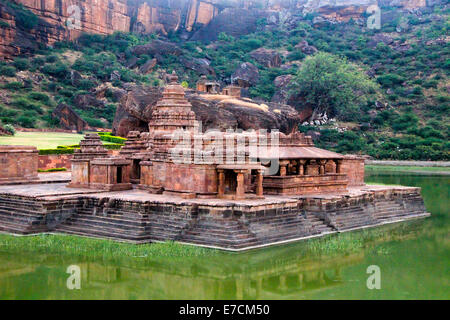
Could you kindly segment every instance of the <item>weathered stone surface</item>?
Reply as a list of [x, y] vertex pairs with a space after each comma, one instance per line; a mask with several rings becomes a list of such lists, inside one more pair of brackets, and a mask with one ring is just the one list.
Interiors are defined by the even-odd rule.
[[[196, 119], [202, 122], [204, 130], [215, 128], [222, 129], [233, 128], [254, 129], [263, 128], [268, 129], [277, 128], [286, 133], [290, 132], [303, 120], [295, 109], [285, 104], [269, 103], [265, 106], [255, 103], [251, 105], [240, 103], [241, 99], [222, 99], [212, 100], [198, 94], [187, 92], [187, 98], [192, 105], [192, 109], [196, 114]], [[160, 88], [150, 87], [135, 86], [123, 97], [118, 106], [113, 124], [113, 133], [121, 136], [126, 137], [129, 131], [148, 131], [148, 127], [147, 123], [150, 121], [153, 109], [157, 101], [162, 97]]]
[[153, 71], [154, 68], [157, 64], [157, 59], [155, 58], [148, 60], [145, 64], [140, 67], [139, 70], [142, 74], [147, 74]]
[[85, 121], [69, 106], [65, 104], [59, 104], [55, 109], [51, 115], [56, 118], [60, 121], [60, 126], [65, 129], [74, 131], [81, 132], [88, 129], [89, 127], [86, 121]]
[[71, 161], [74, 155], [70, 154], [61, 154], [59, 155], [39, 155], [38, 162], [39, 160], [38, 168], [41, 170], [47, 170], [57, 168], [65, 168], [68, 170], [72, 169], [71, 168]]
[[26, 146], [0, 146], [0, 185], [21, 182], [30, 182], [38, 180], [37, 170], [38, 172], [38, 152], [36, 147]]
[[[116, 31], [128, 32], [130, 31], [147, 34], [158, 33], [166, 36], [171, 32], [181, 31], [185, 38], [192, 37], [193, 40], [214, 41], [222, 31], [235, 37], [256, 31], [258, 19], [265, 18], [269, 25], [285, 24], [294, 27], [298, 24], [297, 15], [316, 11], [320, 15], [313, 21], [317, 24], [322, 23], [333, 23], [360, 19], [369, 5], [376, 4], [376, 0], [346, 0], [337, 2], [329, 0], [321, 1], [293, 0], [269, 1], [264, 2], [249, 0], [179, 0], [175, 1], [165, 0], [152, 1], [148, 0], [75, 0], [68, 1], [54, 0], [15, 0], [34, 12], [39, 18], [38, 24], [31, 30], [25, 30], [16, 24], [15, 11], [0, 2], [0, 19], [8, 24], [0, 28], [0, 56], [10, 57], [21, 53], [32, 52], [38, 48], [38, 42], [52, 44], [57, 41], [77, 39], [82, 33], [110, 34]], [[381, 3], [387, 6], [394, 6], [410, 9], [423, 8], [440, 4], [441, 0], [408, 0], [386, 0]], [[73, 5], [77, 6], [80, 10], [81, 25], [71, 29], [67, 28], [67, 21], [75, 12], [67, 10]]]
[[275, 50], [268, 49], [264, 48], [260, 48], [251, 52], [250, 55], [253, 58], [261, 64], [266, 67], [272, 68], [276, 67], [280, 67], [282, 62], [280, 54]]
[[303, 40], [295, 46], [296, 49], [300, 49], [303, 53], [307, 55], [311, 55], [317, 52], [318, 50], [314, 46], [310, 46], [307, 41]]
[[287, 104], [289, 97], [289, 86], [292, 80], [293, 76], [291, 75], [282, 75], [275, 78], [274, 83], [276, 90], [274, 95], [272, 98], [272, 102], [278, 103]]
[[84, 110], [88, 110], [94, 108], [98, 108], [103, 109], [105, 106], [105, 102], [96, 98], [97, 97], [93, 94], [79, 94], [81, 95], [76, 95], [73, 100], [75, 106], [79, 108]]
[[231, 78], [232, 82], [244, 88], [250, 87], [254, 85], [258, 82], [259, 78], [259, 72], [257, 67], [250, 63], [246, 62], [240, 65], [235, 71], [232, 75]]
[[[18, 188], [1, 187], [0, 198], [5, 213], [0, 213], [0, 230], [20, 234], [54, 231], [64, 233], [131, 241], [136, 243], [149, 242], [156, 240], [171, 240], [218, 247], [227, 250], [245, 250], [256, 246], [272, 244], [282, 240], [298, 240], [313, 235], [319, 236], [346, 229], [363, 227], [429, 216], [426, 212], [419, 188], [376, 186], [355, 188], [351, 194], [306, 198], [255, 200], [253, 206], [244, 205], [241, 201], [216, 200], [206, 204], [201, 200], [188, 200], [136, 190], [113, 193], [105, 197], [105, 192], [89, 194], [83, 189], [72, 189], [70, 193], [79, 192], [71, 196], [57, 197], [52, 200], [43, 198], [46, 194], [67, 193], [69, 189], [57, 183], [46, 190], [36, 185], [21, 192]], [[18, 206], [28, 215], [28, 220], [20, 219], [21, 215], [16, 209]], [[33, 197], [33, 193], [42, 195]]]
[[155, 57], [166, 55], [173, 55], [178, 56], [182, 54], [182, 50], [174, 44], [166, 41], [158, 40], [154, 40], [147, 44], [143, 45], [139, 45], [132, 48], [132, 53], [139, 56], [145, 54], [152, 56], [157, 56]]
[[193, 70], [202, 75], [215, 75], [215, 71], [214, 70], [210, 65], [210, 61], [206, 59], [194, 58], [190, 58], [180, 57], [180, 62], [185, 68]]

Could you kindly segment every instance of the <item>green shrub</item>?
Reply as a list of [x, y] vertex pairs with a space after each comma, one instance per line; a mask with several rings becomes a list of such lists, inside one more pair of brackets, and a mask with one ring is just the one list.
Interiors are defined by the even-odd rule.
[[2, 75], [8, 77], [14, 77], [16, 74], [16, 69], [12, 66], [3, 66], [1, 67], [0, 68], [0, 75]]
[[33, 12], [25, 8], [22, 4], [18, 4], [14, 2], [10, 1], [7, 1], [6, 4], [9, 7], [13, 9], [14, 14], [16, 22], [16, 25], [23, 28], [24, 29], [29, 30], [35, 28], [38, 23], [39, 19]]
[[42, 104], [38, 102], [29, 100], [27, 98], [23, 97], [18, 97], [20, 98], [16, 98], [10, 103], [13, 105], [21, 109], [29, 111], [34, 111], [40, 114], [44, 114], [44, 110], [42, 108]]
[[96, 85], [97, 84], [93, 81], [89, 79], [84, 79], [80, 80], [77, 86], [80, 90], [89, 90], [95, 87]]
[[62, 79], [66, 77], [70, 71], [68, 67], [62, 63], [58, 62], [54, 64], [47, 64], [42, 68], [42, 72], [48, 75], [50, 75], [59, 79]]
[[14, 126], [11, 125], [11, 124], [7, 124], [3, 126], [3, 129], [8, 132], [12, 135], [15, 135], [16, 131], [14, 127]]
[[10, 27], [9, 23], [6, 22], [2, 20], [0, 20], [0, 28], [8, 28]]
[[61, 168], [52, 168], [44, 170], [45, 169], [38, 169], [38, 172], [42, 172], [40, 173], [47, 172], [56, 172], [67, 171], [67, 168], [63, 168], [65, 167]]
[[124, 144], [127, 139], [117, 136], [113, 136], [110, 134], [101, 134], [103, 135], [99, 135], [101, 140], [104, 141], [113, 143], [118, 144]]
[[93, 118], [88, 117], [84, 117], [84, 119], [89, 125], [89, 126], [97, 128], [104, 128], [105, 125], [101, 120]]
[[62, 148], [58, 149], [58, 148], [56, 149], [40, 149], [39, 151], [39, 155], [48, 155], [65, 154], [73, 154], [75, 149], [73, 148]]
[[24, 58], [16, 58], [13, 63], [16, 68], [16, 69], [21, 70], [27, 70], [30, 66], [29, 60]]
[[388, 87], [402, 84], [405, 80], [405, 78], [395, 74], [385, 74], [387, 75], [382, 75], [377, 78], [377, 81], [384, 87]]
[[3, 85], [4, 88], [10, 90], [19, 90], [23, 88], [23, 83], [15, 81], [13, 82], [9, 82]]
[[25, 115], [22, 115], [17, 118], [17, 122], [22, 126], [26, 128], [34, 128], [35, 126], [36, 119]]
[[121, 149], [124, 145], [125, 144], [114, 143], [112, 144], [105, 144], [104, 147], [109, 150], [117, 150]]
[[50, 102], [50, 98], [47, 94], [40, 92], [31, 92], [26, 96], [29, 98], [33, 100], [42, 102], [43, 103], [47, 104]]

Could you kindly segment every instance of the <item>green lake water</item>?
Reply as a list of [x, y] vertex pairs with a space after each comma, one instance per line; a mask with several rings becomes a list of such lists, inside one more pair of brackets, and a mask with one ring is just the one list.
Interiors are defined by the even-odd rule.
[[[377, 172], [369, 173], [366, 180], [371, 183], [395, 184], [421, 187], [427, 209], [433, 216], [429, 218], [360, 231], [329, 236], [326, 241], [312, 240], [239, 254], [220, 253], [212, 256], [192, 258], [168, 258], [156, 257], [144, 260], [140, 257], [118, 261], [96, 260], [74, 256], [10, 252], [0, 252], [0, 299], [450, 299], [449, 192], [450, 176], [433, 176]], [[380, 235], [363, 247], [341, 253], [332, 249], [315, 253], [305, 253], [305, 247], [315, 241], [326, 243], [336, 237], [350, 238], [355, 241], [369, 233]], [[81, 271], [81, 290], [69, 290], [65, 284], [69, 276], [66, 272], [69, 265], [78, 265]], [[381, 289], [368, 289], [366, 282], [369, 275], [366, 271], [371, 264], [380, 267]]]

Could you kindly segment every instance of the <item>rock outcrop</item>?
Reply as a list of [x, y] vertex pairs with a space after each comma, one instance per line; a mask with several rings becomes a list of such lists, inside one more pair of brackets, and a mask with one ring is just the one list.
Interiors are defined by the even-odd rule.
[[[195, 40], [208, 41], [216, 40], [221, 31], [233, 36], [237, 36], [254, 32], [258, 25], [258, 21], [264, 20], [270, 24], [284, 24], [288, 22], [288, 18], [310, 12], [318, 12], [323, 21], [341, 22], [360, 18], [370, 4], [376, 4], [377, 0], [310, 1], [306, 0], [273, 0], [265, 1], [243, 0], [119, 0], [73, 0], [69, 1], [53, 0], [0, 0], [0, 56], [8, 57], [37, 49], [37, 43], [52, 44], [57, 41], [77, 39], [82, 33], [109, 34], [118, 31], [127, 32], [132, 31], [146, 34], [157, 33], [168, 36], [171, 32], [181, 31], [185, 37]], [[439, 4], [442, 0], [379, 0], [381, 5], [413, 9]], [[30, 9], [35, 15], [33, 19], [23, 18], [23, 8]], [[16, 2], [24, 6], [17, 6]]]
[[[278, 129], [283, 132], [287, 133], [291, 132], [298, 124], [304, 120], [295, 109], [287, 105], [274, 103], [261, 104], [248, 99], [238, 99], [227, 96], [205, 95], [191, 91], [187, 93], [187, 98], [192, 105], [192, 109], [196, 114], [197, 120], [201, 121], [203, 130], [214, 129], [225, 130], [229, 128], [254, 129]], [[133, 86], [121, 100], [118, 106], [113, 124], [113, 133], [125, 137], [131, 131], [148, 131], [148, 123], [151, 119], [153, 108], [162, 96], [160, 88], [139, 86]]]
[[281, 66], [282, 60], [280, 54], [275, 50], [268, 49], [264, 48], [260, 48], [255, 50], [250, 53], [250, 56], [263, 66], [270, 68], [276, 68]]
[[240, 65], [231, 76], [231, 81], [236, 84], [243, 88], [247, 88], [252, 86], [256, 84], [258, 82], [259, 78], [259, 72], [257, 67], [251, 63], [245, 62]]
[[88, 129], [89, 127], [88, 123], [81, 118], [71, 107], [65, 104], [59, 104], [55, 109], [52, 114], [52, 116], [60, 121], [60, 126], [65, 129], [74, 131], [78, 132], [82, 132]]

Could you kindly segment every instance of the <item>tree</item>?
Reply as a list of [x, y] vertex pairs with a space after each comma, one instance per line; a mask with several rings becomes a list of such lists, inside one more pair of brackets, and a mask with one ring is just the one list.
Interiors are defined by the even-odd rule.
[[291, 96], [299, 100], [304, 104], [309, 105], [313, 108], [313, 120], [317, 114], [326, 112], [331, 117], [337, 116], [344, 120], [355, 120], [355, 116], [359, 113], [361, 107], [367, 104], [378, 89], [378, 85], [373, 81], [356, 65], [347, 61], [346, 59], [327, 53], [319, 52], [314, 55], [306, 58], [293, 80], [290, 92]]

